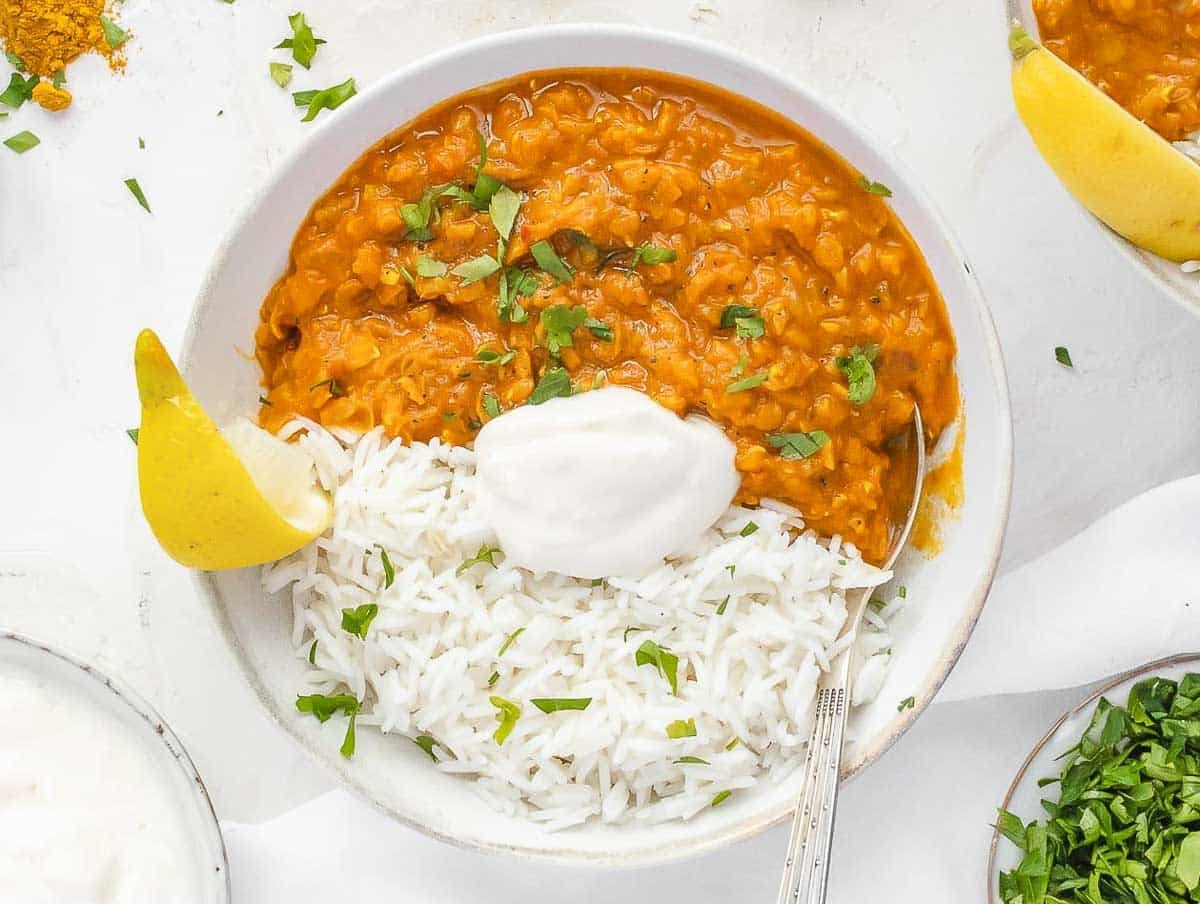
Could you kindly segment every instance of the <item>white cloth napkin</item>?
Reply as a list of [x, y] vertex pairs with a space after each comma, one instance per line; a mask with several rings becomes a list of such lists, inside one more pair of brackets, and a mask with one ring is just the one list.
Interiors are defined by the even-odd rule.
[[[831, 902], [849, 904], [867, 901], [960, 904], [984, 899], [986, 853], [994, 810], [1022, 758], [1054, 716], [1081, 696], [1075, 692], [999, 698], [994, 695], [1076, 688], [1167, 654], [1200, 649], [1200, 478], [1196, 476], [1158, 487], [1121, 506], [1057, 549], [999, 579], [969, 647], [935, 705], [892, 753], [846, 788], [841, 803]], [[774, 902], [785, 835], [782, 829], [695, 862], [637, 871], [601, 871], [535, 864], [461, 851], [402, 827], [345, 792], [334, 791], [262, 826], [226, 825], [235, 904], [317, 904], [385, 900], [398, 904], [591, 902], [647, 903]]]

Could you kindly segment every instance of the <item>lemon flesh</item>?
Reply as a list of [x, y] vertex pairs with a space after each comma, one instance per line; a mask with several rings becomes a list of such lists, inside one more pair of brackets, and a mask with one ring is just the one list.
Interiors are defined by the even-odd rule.
[[1137, 245], [1173, 262], [1200, 258], [1200, 167], [1048, 50], [1027, 40], [1010, 42], [1017, 56], [1012, 69], [1012, 89], [1019, 113], [1043, 158], [1078, 200], [1109, 227]]
[[142, 509], [154, 535], [168, 555], [185, 566], [208, 570], [232, 569], [274, 561], [306, 545], [327, 528], [333, 516], [330, 498], [317, 484], [312, 460], [302, 449], [278, 439], [243, 418], [220, 431], [194, 398], [155, 333], [145, 329], [138, 337], [135, 349], [135, 368], [142, 411], [138, 440], [138, 473]]

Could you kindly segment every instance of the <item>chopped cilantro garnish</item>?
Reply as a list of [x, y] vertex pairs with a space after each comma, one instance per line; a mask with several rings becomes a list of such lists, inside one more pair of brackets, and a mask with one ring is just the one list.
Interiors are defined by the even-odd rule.
[[338, 398], [345, 396], [345, 391], [341, 384], [334, 378], [329, 378], [313, 384], [309, 388], [310, 393], [322, 387], [326, 387], [331, 397]]
[[379, 606], [374, 603], [360, 605], [355, 608], [342, 608], [341, 613], [341, 629], [360, 638], [365, 641], [371, 623], [378, 614]]
[[593, 318], [587, 318], [584, 323], [587, 329], [595, 336], [602, 341], [609, 342], [613, 341], [613, 330], [608, 324], [601, 320]]
[[501, 410], [498, 399], [491, 393], [484, 393], [482, 401], [484, 411], [492, 418], [498, 417], [501, 413]]
[[307, 111], [301, 122], [307, 122], [313, 120], [323, 110], [335, 110], [356, 94], [356, 87], [354, 78], [349, 78], [345, 82], [311, 93], [303, 92], [293, 95], [299, 102], [299, 94], [308, 95], [307, 106]]
[[381, 563], [384, 571], [384, 589], [389, 589], [394, 582], [395, 575], [394, 568], [387, 550], [380, 544], [373, 544], [380, 552]]
[[547, 368], [528, 399], [528, 404], [534, 405], [541, 404], [553, 398], [570, 396], [571, 392], [570, 378], [565, 368], [559, 367]]
[[308, 662], [313, 665], [315, 665], [317, 649], [318, 649], [318, 640], [314, 639], [310, 647], [308, 655]]
[[712, 798], [711, 806], [716, 807], [720, 805], [732, 795], [732, 791], [727, 789], [719, 792]]
[[501, 265], [492, 255], [484, 254], [457, 265], [450, 271], [453, 275], [461, 277], [463, 286], [467, 286], [485, 279], [500, 270]]
[[677, 254], [673, 249], [644, 243], [633, 249], [629, 265], [627, 269], [629, 273], [633, 273], [641, 262], [652, 265], [674, 262], [677, 258]]
[[101, 14], [99, 20], [106, 43], [114, 50], [122, 46], [128, 40], [129, 34], [121, 28], [109, 18]]
[[750, 536], [759, 530], [759, 526], [753, 521], [748, 521], [739, 532], [740, 536], [744, 537], [748, 537]]
[[566, 305], [556, 304], [543, 310], [539, 318], [545, 333], [546, 346], [552, 356], [558, 357], [562, 348], [572, 346], [572, 333], [586, 322], [587, 316], [586, 308], [581, 304], [569, 309]]
[[10, 77], [9, 85], [0, 95], [0, 103], [13, 108], [18, 108], [25, 102], [31, 99], [33, 89], [39, 82], [37, 75], [32, 75], [25, 79], [19, 73], [13, 72]]
[[736, 335], [740, 338], [761, 338], [765, 332], [765, 325], [763, 319], [759, 317], [745, 317], [736, 319]]
[[722, 601], [718, 606], [716, 612], [717, 615], [723, 615], [726, 610], [731, 597], [727, 594]]
[[124, 183], [141, 207], [149, 213], [151, 210], [146, 197], [136, 178], [124, 179]]
[[675, 760], [675, 764], [685, 764], [712, 765], [709, 761], [699, 757], [688, 755], [680, 757]]
[[413, 742], [435, 762], [438, 762], [438, 758], [434, 751], [437, 742], [431, 735], [423, 734], [412, 738]]
[[740, 743], [740, 738], [735, 735], [725, 746], [725, 751], [731, 751], [737, 747]]
[[503, 353], [483, 347], [476, 351], [476, 360], [486, 364], [494, 364], [500, 366], [508, 363], [514, 359], [516, 354], [515, 350], [510, 350]]
[[672, 694], [678, 695], [678, 683], [677, 673], [679, 660], [677, 656], [651, 640], [646, 640], [637, 650], [635, 656], [636, 666], [653, 665], [670, 686]]
[[1073, 363], [1068, 349], [1064, 346], [1057, 346], [1054, 351], [1056, 361], [1060, 364], [1068, 368], [1073, 368]]
[[427, 255], [422, 255], [417, 258], [416, 265], [417, 275], [424, 278], [439, 278], [445, 276], [448, 271], [446, 264]]
[[514, 323], [523, 323], [527, 321], [528, 315], [517, 299], [532, 296], [540, 286], [536, 276], [516, 267], [508, 267], [503, 271], [499, 284], [499, 295], [498, 314], [501, 320]]
[[569, 283], [572, 278], [572, 273], [555, 251], [553, 247], [548, 241], [543, 239], [533, 244], [530, 248], [530, 252], [541, 269], [553, 277], [561, 284]]
[[581, 711], [586, 709], [593, 700], [589, 698], [532, 698], [530, 702], [544, 713], [552, 713], [562, 711]]
[[902, 599], [905, 599], [907, 596], [907, 589], [906, 585], [899, 585], [897, 589], [897, 596]]
[[286, 88], [291, 82], [293, 75], [293, 67], [289, 64], [274, 62], [269, 63], [270, 76], [280, 88]]
[[500, 676], [498, 671], [493, 671], [489, 678], [486, 686], [490, 688], [494, 687], [499, 680]]
[[314, 694], [297, 696], [296, 708], [299, 712], [311, 714], [323, 723], [328, 721], [336, 712], [341, 711], [348, 716], [355, 715], [360, 707], [357, 700], [354, 696], [347, 694], [328, 695]]
[[138, 444], [139, 434], [139, 428], [132, 428], [125, 431], [133, 443], [136, 445]]
[[808, 432], [773, 434], [767, 436], [768, 443], [774, 448], [779, 449], [782, 457], [789, 460], [795, 460], [807, 458], [829, 443], [829, 435], [823, 431], [817, 430]]
[[915, 708], [915, 697], [910, 696], [900, 701], [900, 702], [897, 706], [897, 711], [901, 712], [905, 710]]
[[694, 718], [690, 718], [685, 720], [677, 720], [673, 721], [666, 726], [666, 734], [671, 739], [679, 739], [687, 737], [696, 737], [697, 731]]
[[864, 405], [873, 397], [876, 387], [876, 377], [873, 364], [879, 354], [879, 346], [875, 343], [852, 347], [849, 355], [836, 358], [836, 365], [847, 377], [849, 389], [848, 394], [850, 401], [856, 405]]
[[497, 711], [495, 718], [499, 724], [492, 737], [500, 747], [510, 735], [517, 721], [521, 717], [522, 709], [518, 704], [497, 696], [492, 696], [488, 698]]
[[751, 390], [761, 385], [768, 377], [767, 371], [763, 371], [729, 384], [726, 388], [726, 393], [736, 393]]
[[731, 329], [735, 327], [738, 320], [757, 317], [758, 313], [756, 308], [743, 305], [728, 305], [723, 308], [720, 320], [720, 329]]
[[339, 751], [342, 756], [346, 758], [350, 758], [354, 756], [356, 745], [356, 726], [357, 712], [350, 715], [344, 739]]
[[474, 557], [464, 560], [457, 568], [455, 572], [456, 576], [460, 576], [469, 569], [479, 564], [485, 563], [495, 567], [494, 554], [501, 550], [497, 547], [491, 547], [484, 544], [479, 549]]
[[515, 630], [506, 636], [497, 653], [497, 657], [502, 657], [526, 629], [523, 627]]
[[293, 33], [293, 37], [284, 39], [274, 49], [291, 49], [294, 60], [305, 68], [309, 69], [317, 51], [318, 46], [325, 43], [324, 39], [316, 38], [303, 13], [299, 12], [288, 17], [288, 21]]
[[40, 139], [30, 131], [26, 130], [16, 134], [7, 139], [3, 142], [6, 146], [18, 153], [24, 153], [36, 146], [40, 143]]
[[23, 59], [16, 54], [9, 51], [5, 51], [5, 56], [8, 61], [18, 72], [25, 73], [28, 71]]
[[870, 180], [867, 177], [863, 176], [860, 181], [861, 188], [867, 193], [884, 197], [891, 197], [893, 193], [887, 186], [881, 183]]
[[503, 240], [507, 242], [511, 234], [521, 202], [520, 195], [505, 185], [501, 185], [491, 197], [489, 207], [490, 216], [494, 226]]

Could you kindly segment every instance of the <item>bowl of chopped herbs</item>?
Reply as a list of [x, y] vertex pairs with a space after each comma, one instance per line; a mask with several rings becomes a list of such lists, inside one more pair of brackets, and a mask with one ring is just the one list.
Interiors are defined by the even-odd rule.
[[988, 900], [994, 904], [1170, 904], [1200, 901], [1200, 654], [1184, 654], [1154, 662], [1121, 676], [1062, 717], [1028, 756], [1000, 808], [992, 841], [988, 872]]

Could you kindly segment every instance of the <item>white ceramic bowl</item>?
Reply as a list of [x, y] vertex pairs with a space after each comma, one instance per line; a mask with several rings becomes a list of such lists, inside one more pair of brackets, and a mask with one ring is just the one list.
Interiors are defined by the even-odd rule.
[[[1044, 823], [1046, 814], [1040, 803], [1043, 798], [1058, 796], [1038, 786], [1038, 779], [1060, 775], [1064, 767], [1060, 758], [1075, 746], [1086, 729], [1099, 699], [1105, 697], [1115, 705], [1124, 706], [1133, 686], [1144, 679], [1157, 676], [1178, 681], [1187, 673], [1200, 672], [1200, 653], [1186, 653], [1154, 661], [1118, 676], [1057, 720], [1026, 758], [999, 807], [1013, 813], [1026, 823], [1035, 819]], [[987, 870], [987, 901], [991, 904], [998, 904], [998, 884], [1000, 872], [1010, 872], [1019, 865], [1021, 853], [1015, 846], [1003, 839], [998, 829], [993, 832]]]
[[[371, 143], [439, 101], [473, 87], [527, 71], [563, 67], [636, 67], [660, 69], [716, 84], [786, 114], [837, 150], [854, 165], [894, 188], [892, 203], [923, 250], [946, 299], [959, 345], [958, 368], [967, 426], [964, 460], [965, 506], [945, 530], [944, 552], [932, 560], [912, 555], [898, 566], [914, 606], [898, 621], [895, 663], [878, 701], [857, 713], [847, 772], [853, 774], [880, 756], [925, 708], [955, 662], [979, 614], [995, 568], [1007, 519], [1011, 480], [1011, 422], [1003, 364], [989, 313], [964, 257], [923, 192], [906, 171], [811, 90], [715, 45], [640, 29], [603, 25], [572, 25], [504, 33], [452, 48], [395, 72], [321, 123], [252, 201], [219, 250], [196, 305], [184, 347], [184, 371], [198, 398], [218, 420], [256, 411], [258, 368], [240, 349], [250, 348], [261, 300], [285, 265], [292, 236], [313, 202]], [[666, 861], [710, 850], [750, 836], [786, 818], [798, 793], [797, 782], [764, 785], [686, 823], [656, 826], [592, 824], [552, 835], [491, 810], [465, 781], [435, 771], [415, 745], [361, 731], [354, 760], [344, 760], [328, 737], [320, 739], [318, 722], [295, 713], [294, 700], [306, 665], [290, 651], [291, 606], [263, 594], [256, 571], [199, 574], [199, 583], [255, 692], [284, 729], [351, 787], [395, 817], [436, 837], [476, 848], [568, 861], [629, 865]], [[914, 695], [916, 706], [898, 713], [896, 702]]]
[[196, 899], [207, 904], [229, 904], [231, 896], [227, 858], [221, 832], [206, 788], [193, 762], [179, 739], [149, 704], [127, 686], [71, 655], [24, 636], [0, 630], [0, 669], [7, 667], [29, 672], [65, 694], [77, 697], [147, 751], [147, 761], [160, 776], [145, 776], [148, 785], [160, 783], [178, 808], [179, 823], [190, 845], [189, 851], [198, 887]]
[[[1097, 227], [1108, 236], [1119, 253], [1165, 294], [1196, 316], [1200, 316], [1200, 273], [1186, 275], [1177, 263], [1158, 256], [1138, 247], [1112, 230], [1098, 218], [1088, 213]], [[1033, 12], [1032, 0], [1004, 0], [1006, 23], [1010, 25], [1015, 20], [1021, 22], [1030, 35], [1038, 36], [1037, 19]]]

